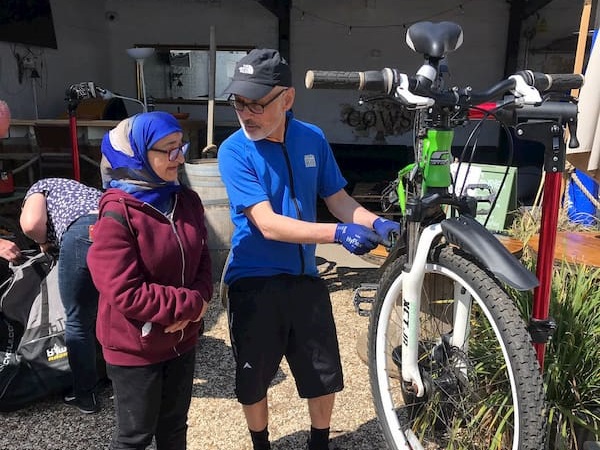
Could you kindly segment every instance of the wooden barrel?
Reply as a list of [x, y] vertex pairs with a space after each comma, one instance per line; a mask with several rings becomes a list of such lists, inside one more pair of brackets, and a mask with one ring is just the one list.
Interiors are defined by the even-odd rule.
[[220, 280], [231, 245], [231, 239], [233, 231], [233, 225], [230, 218], [229, 203], [225, 187], [221, 178], [216, 157], [190, 160], [183, 165], [180, 179], [182, 183], [186, 184], [199, 195], [203, 203], [205, 210], [206, 225], [208, 233], [208, 245], [212, 262], [212, 275], [213, 283]]

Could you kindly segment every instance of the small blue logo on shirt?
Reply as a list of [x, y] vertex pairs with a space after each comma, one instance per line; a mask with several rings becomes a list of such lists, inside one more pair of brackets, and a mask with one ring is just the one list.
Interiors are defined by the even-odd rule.
[[316, 167], [316, 160], [314, 155], [312, 154], [306, 154], [305, 156], [304, 154], [304, 159], [305, 167]]

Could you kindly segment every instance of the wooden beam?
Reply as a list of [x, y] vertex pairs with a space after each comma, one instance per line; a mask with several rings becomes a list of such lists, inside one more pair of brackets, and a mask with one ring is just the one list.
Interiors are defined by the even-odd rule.
[[[578, 37], [573, 73], [584, 73], [583, 66], [584, 66], [584, 62], [590, 18], [592, 7], [592, 0], [584, 0], [580, 22], [580, 25]], [[579, 97], [580, 89], [571, 89], [571, 96], [575, 98]], [[570, 133], [568, 128], [565, 133], [565, 142], [568, 142]], [[567, 159], [571, 162], [569, 158]]]
[[[574, 69], [574, 73], [583, 73], [583, 68], [588, 34], [592, 5], [592, 0], [584, 0], [581, 17], [575, 58]], [[579, 89], [574, 89], [571, 93], [574, 97], [578, 97]]]

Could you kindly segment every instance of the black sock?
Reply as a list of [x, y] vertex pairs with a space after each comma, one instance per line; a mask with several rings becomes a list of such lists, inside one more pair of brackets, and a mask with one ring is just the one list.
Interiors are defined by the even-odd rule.
[[329, 434], [330, 429], [328, 428], [322, 429], [318, 429], [311, 426], [309, 444], [309, 450], [328, 450]]
[[249, 430], [250, 432], [254, 450], [271, 450], [271, 448], [268, 437], [269, 435], [268, 426], [261, 431], [255, 431]]

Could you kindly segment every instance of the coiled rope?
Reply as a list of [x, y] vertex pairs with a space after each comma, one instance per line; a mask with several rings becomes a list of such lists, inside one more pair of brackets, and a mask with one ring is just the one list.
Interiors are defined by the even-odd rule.
[[[597, 210], [600, 210], [600, 202], [598, 198], [594, 196], [582, 182], [576, 173], [576, 169], [571, 163], [567, 161], [565, 167], [565, 171], [569, 177], [581, 191], [584, 196], [592, 203]], [[564, 198], [569, 199], [569, 194], [570, 185], [568, 182], [566, 185]]]

